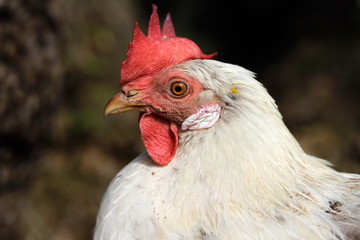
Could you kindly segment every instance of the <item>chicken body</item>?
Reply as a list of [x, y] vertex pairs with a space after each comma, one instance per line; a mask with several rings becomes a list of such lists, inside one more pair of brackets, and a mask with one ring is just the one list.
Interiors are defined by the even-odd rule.
[[131, 240], [140, 239], [200, 239], [269, 240], [296, 239], [311, 240], [360, 239], [360, 175], [340, 173], [330, 168], [328, 162], [305, 154], [285, 125], [274, 101], [260, 83], [254, 79], [253, 73], [236, 65], [232, 65], [213, 60], [189, 60], [171, 67], [175, 71], [195, 79], [216, 98], [217, 103], [221, 106], [221, 117], [215, 125], [208, 129], [193, 131], [179, 131], [177, 150], [172, 160], [166, 166], [159, 166], [152, 161], [146, 151], [118, 173], [110, 185], [104, 198], [98, 215], [94, 239], [110, 240], [115, 239]]

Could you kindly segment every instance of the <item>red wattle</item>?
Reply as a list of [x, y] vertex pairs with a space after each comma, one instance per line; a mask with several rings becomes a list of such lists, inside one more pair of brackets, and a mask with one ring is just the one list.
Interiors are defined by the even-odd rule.
[[145, 113], [140, 116], [139, 125], [143, 142], [146, 148], [149, 155], [154, 161], [160, 165], [165, 165], [169, 163], [175, 155], [178, 143], [178, 129], [175, 123], [171, 122], [168, 120], [154, 114], [149, 113]]

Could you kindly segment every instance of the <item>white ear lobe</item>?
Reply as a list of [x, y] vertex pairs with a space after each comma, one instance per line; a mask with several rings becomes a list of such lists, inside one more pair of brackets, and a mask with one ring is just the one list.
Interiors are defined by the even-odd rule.
[[203, 90], [203, 91], [199, 93], [198, 98], [198, 102], [201, 104], [207, 104], [211, 102], [212, 102], [212, 99], [213, 101], [215, 95], [213, 91], [211, 90]]
[[198, 130], [210, 128], [219, 120], [221, 113], [221, 106], [216, 103], [212, 104], [209, 104], [205, 106], [200, 109], [194, 114], [190, 116], [182, 123], [181, 128], [183, 131], [190, 130]]

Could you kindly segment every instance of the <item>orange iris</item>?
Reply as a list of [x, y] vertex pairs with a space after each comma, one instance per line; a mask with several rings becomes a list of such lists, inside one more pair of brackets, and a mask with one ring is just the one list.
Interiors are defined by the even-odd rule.
[[180, 96], [186, 93], [187, 89], [187, 85], [185, 83], [181, 82], [175, 82], [171, 84], [171, 91], [174, 95], [179, 96]]

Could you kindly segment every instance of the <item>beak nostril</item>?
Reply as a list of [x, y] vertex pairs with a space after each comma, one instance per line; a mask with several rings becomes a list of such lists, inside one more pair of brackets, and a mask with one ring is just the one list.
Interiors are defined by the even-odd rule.
[[[104, 110], [104, 114], [105, 116], [114, 114], [118, 114], [130, 111], [145, 111], [147, 106], [149, 106], [148, 104], [140, 100], [132, 99], [131, 99], [122, 92], [120, 92], [110, 99], [108, 103], [106, 105]], [[139, 93], [137, 90], [134, 92], [128, 92], [127, 95], [134, 94], [131, 96], [135, 96]]]
[[127, 98], [132, 97], [138, 94], [140, 92], [137, 90], [129, 90], [126, 94], [126, 96], [129, 97]]

